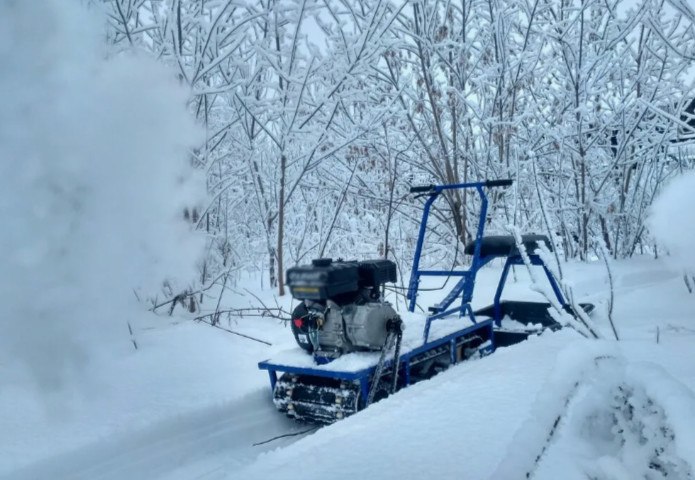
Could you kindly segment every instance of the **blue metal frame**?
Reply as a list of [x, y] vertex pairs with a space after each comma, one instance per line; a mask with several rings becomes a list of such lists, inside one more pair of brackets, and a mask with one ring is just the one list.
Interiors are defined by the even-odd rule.
[[[495, 350], [493, 327], [493, 319], [488, 319], [435, 340], [402, 354], [399, 358], [399, 389], [411, 384], [410, 368], [412, 359], [421, 354], [447, 344], [450, 350], [450, 359], [452, 364], [458, 363], [456, 352], [456, 345], [459, 340], [470, 336], [482, 330], [487, 330], [487, 336], [490, 340], [490, 344], [480, 350], [483, 356], [491, 353]], [[366, 403], [370, 386], [376, 366], [372, 366], [356, 371], [345, 371], [322, 369], [310, 367], [299, 367], [274, 363], [267, 360], [259, 363], [257, 367], [268, 371], [271, 385], [271, 392], [274, 391], [279, 374], [287, 373], [360, 382], [360, 394], [364, 403]], [[384, 364], [384, 370], [392, 369], [393, 359], [387, 359]]]
[[[409, 301], [408, 310], [414, 312], [420, 280], [421, 276], [452, 276], [461, 278], [441, 302], [430, 308], [433, 313], [427, 317], [423, 337], [425, 343], [427, 343], [432, 321], [457, 313], [461, 316], [468, 316], [472, 322], [477, 323], [470, 304], [472, 300], [476, 277], [479, 270], [498, 256], [494, 255], [481, 256], [481, 248], [488, 205], [488, 200], [483, 187], [500, 186], [500, 182], [491, 181], [444, 185], [432, 185], [424, 194], [429, 196], [425, 203], [416, 246], [407, 296]], [[430, 270], [421, 270], [419, 267], [429, 214], [433, 203], [444, 190], [475, 188], [481, 200], [480, 212], [474, 245], [473, 257], [469, 269], [464, 271]], [[512, 265], [523, 265], [523, 259], [519, 254], [508, 256], [498, 285], [494, 300], [495, 322], [499, 325], [501, 321], [500, 299], [507, 277], [509, 269]], [[553, 276], [538, 255], [530, 254], [529, 257], [532, 264], [542, 266], [558, 300], [563, 307], [567, 305]], [[460, 297], [462, 302], [459, 307], [449, 308], [454, 301]]]
[[[444, 311], [462, 293], [462, 304], [458, 311], [462, 316], [465, 312], [464, 303], [469, 303], [472, 297], [476, 271], [491, 260], [484, 261], [480, 256], [480, 240], [483, 236], [485, 220], [487, 214], [488, 200], [483, 188], [489, 184], [486, 182], [473, 182], [468, 183], [445, 185], [435, 185], [426, 193], [429, 197], [425, 203], [416, 246], [407, 296], [409, 301], [408, 310], [413, 312], [415, 308], [418, 290], [421, 276], [463, 276], [449, 295], [441, 303], [434, 307], [438, 311]], [[439, 270], [420, 270], [419, 266], [429, 214], [431, 206], [441, 193], [446, 190], [464, 189], [467, 188], [475, 188], [481, 199], [481, 207], [475, 242], [474, 253], [471, 268], [467, 271], [458, 272]]]
[[[510, 267], [514, 265], [524, 265], [522, 255], [513, 255], [507, 257], [493, 301], [494, 315], [493, 319], [498, 326], [501, 324], [501, 308], [500, 304], [502, 292], [504, 288]], [[565, 300], [559, 287], [556, 280], [539, 255], [533, 254], [528, 255], [531, 265], [541, 266], [543, 269], [554, 293], [560, 304], [566, 310], [569, 306]]]
[[[458, 276], [462, 277], [444, 299], [438, 304], [431, 308], [435, 314], [428, 316], [423, 334], [423, 341], [427, 343], [432, 321], [457, 313], [461, 316], [467, 315], [473, 323], [477, 323], [470, 304], [472, 299], [477, 271], [493, 259], [481, 257], [480, 252], [488, 205], [488, 200], [483, 188], [489, 185], [488, 181], [445, 185], [435, 185], [426, 193], [429, 197], [425, 203], [416, 246], [407, 296], [409, 301], [408, 310], [414, 312], [420, 280], [421, 276]], [[480, 196], [481, 205], [472, 261], [470, 268], [466, 271], [424, 270], [420, 270], [419, 266], [430, 209], [433, 203], [444, 190], [474, 188]], [[461, 297], [461, 306], [451, 309], [447, 309], [458, 297]]]

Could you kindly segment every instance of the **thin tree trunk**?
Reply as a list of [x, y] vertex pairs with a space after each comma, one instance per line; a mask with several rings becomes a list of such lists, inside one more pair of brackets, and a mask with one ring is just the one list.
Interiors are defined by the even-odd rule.
[[287, 158], [284, 152], [281, 156], [281, 160], [280, 171], [281, 169], [280, 186], [278, 220], [277, 249], [278, 291], [279, 296], [285, 295], [284, 281], [283, 260], [284, 248], [283, 250], [284, 234], [285, 206], [285, 190], [286, 178]]

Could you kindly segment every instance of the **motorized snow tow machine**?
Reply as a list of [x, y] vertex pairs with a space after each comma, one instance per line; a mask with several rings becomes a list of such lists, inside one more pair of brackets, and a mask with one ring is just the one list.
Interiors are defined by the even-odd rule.
[[[488, 202], [485, 189], [512, 185], [512, 180], [490, 180], [481, 182], [411, 187], [410, 192], [426, 196], [407, 295], [409, 311], [401, 317], [382, 296], [383, 284], [396, 281], [396, 265], [388, 260], [349, 261], [316, 258], [311, 264], [288, 269], [286, 279], [292, 296], [300, 302], [292, 313], [291, 328], [299, 348], [279, 353], [271, 359], [259, 363], [259, 368], [269, 372], [274, 404], [279, 410], [296, 419], [329, 424], [354, 413], [400, 389], [429, 378], [457, 363], [473, 357], [491, 354], [497, 347], [512, 345], [546, 328], [561, 328], [548, 313], [549, 303], [500, 301], [510, 267], [524, 263], [513, 236], [484, 236]], [[463, 251], [472, 257], [468, 270], [426, 270], [419, 267], [431, 205], [444, 191], [453, 189], [474, 189], [480, 197], [481, 207], [475, 240]], [[496, 258], [506, 258], [492, 306], [473, 312], [471, 305], [478, 270]], [[429, 316], [414, 313], [420, 280], [422, 276], [459, 277], [458, 281], [441, 302], [429, 308]], [[523, 235], [522, 240], [531, 263], [542, 267], [559, 304], [571, 314], [571, 308], [564, 299], [555, 279], [535, 250], [542, 241], [550, 250], [553, 246], [544, 235]], [[581, 306], [589, 312], [594, 308], [589, 303]], [[460, 305], [451, 307], [460, 298]]]

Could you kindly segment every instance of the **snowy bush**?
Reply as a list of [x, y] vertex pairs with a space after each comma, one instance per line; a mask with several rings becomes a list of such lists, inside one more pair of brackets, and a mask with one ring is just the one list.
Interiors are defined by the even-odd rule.
[[695, 171], [690, 171], [679, 176], [669, 183], [654, 201], [652, 206], [650, 220], [650, 230], [659, 243], [667, 249], [670, 254], [671, 260], [677, 267], [695, 272], [695, 252], [692, 247], [695, 236], [695, 210], [691, 207], [695, 201]]
[[127, 342], [127, 321], [136, 303], [133, 288], [154, 289], [165, 278], [191, 278], [201, 247], [183, 220], [183, 207], [200, 200], [202, 183], [191, 170], [186, 150], [199, 140], [199, 133], [185, 110], [187, 93], [175, 83], [170, 72], [155, 61], [135, 55], [121, 55], [107, 60], [97, 18], [82, 8], [80, 2], [24, 0], [0, 3], [0, 99], [0, 220], [3, 228], [0, 237], [0, 365], [19, 359], [29, 365], [42, 385], [54, 385], [89, 353], [89, 344], [98, 336], [101, 349], [107, 340]]
[[[514, 187], [490, 192], [489, 234], [512, 222], [526, 233], [544, 230], [550, 220], [559, 239], [560, 256], [590, 260], [592, 238], [601, 238], [613, 258], [623, 258], [652, 248], [645, 231], [646, 212], [657, 189], [676, 169], [692, 164], [692, 132], [677, 121], [687, 113], [692, 96], [687, 87], [688, 56], [695, 44], [687, 7], [672, 8], [655, 0], [646, 0], [637, 7], [627, 0], [552, 0], [535, 9], [522, 2], [401, 2], [342, 1], [246, 3], [182, 0], [105, 0], [96, 2], [109, 12], [108, 40], [121, 49], [136, 44], [172, 66], [191, 89], [195, 113], [206, 128], [206, 142], [195, 161], [205, 168], [211, 199], [200, 222], [216, 251], [209, 255], [203, 284], [229, 268], [266, 271], [272, 285], [282, 286], [283, 269], [319, 255], [337, 256], [347, 251], [362, 258], [387, 255], [405, 265], [412, 253], [422, 202], [406, 194], [411, 185], [513, 177]], [[430, 222], [432, 238], [423, 253], [423, 265], [463, 264], [459, 250], [474, 237], [480, 203], [474, 191], [444, 193]]]

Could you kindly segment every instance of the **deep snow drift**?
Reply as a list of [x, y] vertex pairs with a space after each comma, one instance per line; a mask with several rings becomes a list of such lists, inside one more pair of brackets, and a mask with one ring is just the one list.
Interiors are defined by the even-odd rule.
[[692, 204], [695, 199], [695, 172], [688, 171], [671, 180], [657, 197], [651, 207], [651, 214], [649, 220], [650, 230], [662, 246], [666, 247], [671, 255], [666, 259], [673, 264], [675, 268], [691, 271], [695, 271], [695, 255], [692, 251], [692, 240], [695, 235], [695, 211], [691, 208], [683, 208]]
[[[256, 369], [256, 363], [294, 344], [288, 327], [275, 319], [241, 318], [224, 326], [274, 344], [270, 346], [185, 320], [142, 316], [137, 323], [138, 352], [127, 344], [118, 356], [104, 356], [88, 370], [93, 394], [84, 396], [84, 385], [63, 389], [63, 403], [30, 388], [26, 378], [16, 375], [0, 389], [0, 423], [7, 434], [0, 442], [0, 474], [13, 478], [182, 478], [296, 479], [300, 465], [302, 478], [445, 478], [526, 478], [583, 478], [617, 479], [652, 478], [692, 478], [695, 447], [691, 425], [695, 414], [695, 353], [692, 348], [695, 334], [691, 319], [695, 297], [687, 293], [679, 274], [668, 270], [663, 262], [644, 258], [614, 264], [616, 283], [615, 317], [623, 341], [586, 341], [568, 329], [543, 336], [453, 368], [428, 381], [412, 386], [352, 417], [316, 431], [255, 446], [278, 435], [305, 431], [307, 426], [291, 422], [273, 409], [266, 372]], [[595, 321], [607, 335], [610, 331], [604, 315], [607, 288], [602, 264], [573, 264], [565, 267], [579, 299], [596, 303]], [[475, 307], [489, 303], [500, 265], [483, 270], [476, 285]], [[243, 288], [259, 293], [257, 279], [239, 283], [226, 302], [240, 307], [256, 301]], [[509, 284], [505, 298], [534, 299], [524, 272], [518, 268], [518, 282]], [[436, 291], [423, 297], [423, 306], [438, 300]], [[271, 292], [260, 292], [262, 301], [273, 305]], [[61, 405], [62, 411], [44, 411], [48, 405]], [[289, 297], [279, 303], [289, 309]]]
[[27, 368], [40, 388], [53, 389], [79, 372], [91, 356], [103, 353], [128, 336], [128, 322], [142, 310], [133, 293], [137, 288], [142, 296], [160, 287], [163, 278], [193, 278], [201, 245], [183, 219], [183, 210], [201, 199], [204, 185], [190, 166], [187, 149], [199, 142], [198, 130], [186, 109], [187, 94], [173, 79], [173, 75], [154, 60], [131, 55], [107, 58], [98, 16], [84, 10], [78, 2], [25, 0], [0, 3], [0, 105], [0, 300], [0, 375], [6, 378], [19, 368]]
[[[512, 479], [516, 478], [577, 479], [693, 478], [695, 461], [695, 435], [692, 428], [695, 411], [695, 375], [689, 367], [695, 359], [691, 346], [695, 333], [689, 317], [695, 303], [677, 274], [664, 269], [662, 262], [644, 259], [620, 264], [613, 273], [617, 275], [615, 315], [622, 337], [622, 342], [586, 340], [567, 329], [554, 334], [546, 334], [510, 348], [499, 350], [490, 357], [457, 366], [429, 381], [415, 385], [347, 420], [323, 429], [289, 447], [261, 456], [253, 466], [228, 478], [296, 478], [297, 459], [302, 459], [301, 477], [306, 479], [339, 478], [433, 478]], [[597, 265], [576, 265], [570, 269], [576, 291], [599, 306], [595, 319], [607, 336], [610, 331], [604, 315], [606, 287], [601, 277], [605, 272]], [[508, 299], [524, 297], [523, 281], [507, 294]], [[477, 302], [490, 297], [493, 290], [490, 284], [478, 290]], [[485, 277], [490, 280], [493, 272], [487, 270]]]

